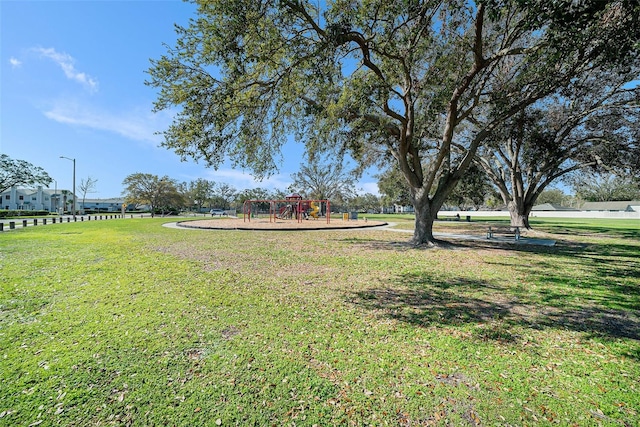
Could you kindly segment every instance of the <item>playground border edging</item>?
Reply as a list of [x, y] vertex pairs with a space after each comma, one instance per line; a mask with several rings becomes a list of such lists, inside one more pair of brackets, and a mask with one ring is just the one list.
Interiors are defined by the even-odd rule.
[[344, 230], [370, 228], [383, 227], [390, 225], [386, 222], [370, 223], [359, 223], [358, 225], [350, 226], [322, 226], [306, 228], [296, 227], [266, 228], [268, 227], [261, 228], [249, 226], [222, 227], [208, 226], [198, 226], [188, 225], [185, 223], [193, 222], [193, 220], [188, 220], [186, 221], [180, 221], [173, 223], [179, 228], [199, 229], [206, 230], [217, 230], [240, 231], [311, 231], [334, 230]]

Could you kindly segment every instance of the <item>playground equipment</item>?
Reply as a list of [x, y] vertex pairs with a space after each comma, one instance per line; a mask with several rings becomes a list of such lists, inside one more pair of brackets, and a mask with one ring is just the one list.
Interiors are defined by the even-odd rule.
[[268, 205], [269, 219], [270, 223], [279, 220], [288, 220], [295, 219], [300, 222], [311, 217], [317, 220], [321, 215], [323, 204], [325, 208], [327, 223], [330, 223], [330, 204], [329, 200], [303, 200], [299, 194], [294, 193], [281, 200], [270, 199], [264, 200], [248, 200], [243, 203], [243, 218], [244, 222], [251, 221], [251, 219], [260, 209], [264, 212]]
[[285, 206], [280, 208], [280, 212], [279, 213], [278, 218], [283, 219], [291, 219], [293, 215], [293, 209], [292, 205], [287, 205]]
[[310, 205], [311, 207], [311, 211], [310, 209], [309, 215], [316, 219], [318, 219], [319, 211], [320, 211], [320, 207], [316, 201], [311, 201]]

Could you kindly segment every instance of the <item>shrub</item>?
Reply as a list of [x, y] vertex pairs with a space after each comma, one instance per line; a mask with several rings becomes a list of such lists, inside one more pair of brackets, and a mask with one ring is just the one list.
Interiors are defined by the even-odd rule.
[[48, 216], [49, 212], [45, 210], [0, 210], [0, 218], [6, 218], [26, 216]]

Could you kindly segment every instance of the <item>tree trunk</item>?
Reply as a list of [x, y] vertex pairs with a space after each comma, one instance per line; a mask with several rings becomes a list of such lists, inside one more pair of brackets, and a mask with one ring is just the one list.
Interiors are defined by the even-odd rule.
[[511, 200], [508, 204], [508, 208], [510, 213], [511, 226], [524, 227], [522, 228], [531, 229], [529, 222], [529, 214], [532, 208], [526, 206], [522, 199], [519, 199], [515, 201]]
[[415, 227], [413, 237], [410, 242], [416, 245], [426, 244], [430, 246], [436, 246], [438, 243], [433, 234], [433, 223], [437, 216], [437, 211], [433, 213], [430, 199], [424, 190], [421, 188], [419, 189], [414, 189], [413, 203], [415, 214]]

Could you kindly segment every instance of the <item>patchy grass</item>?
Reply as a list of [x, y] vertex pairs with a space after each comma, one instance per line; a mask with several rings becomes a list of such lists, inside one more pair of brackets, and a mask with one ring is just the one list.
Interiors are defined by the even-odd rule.
[[169, 229], [159, 226], [165, 219], [130, 219], [33, 227], [0, 234], [0, 370], [4, 383], [0, 390], [0, 425], [469, 425], [634, 425], [640, 415], [640, 267], [636, 260], [640, 250], [636, 224], [541, 221], [540, 231], [559, 239], [557, 248], [500, 246], [490, 242], [456, 242], [451, 249], [416, 249], [405, 243], [409, 235], [380, 230], [308, 232], [255, 232]]

